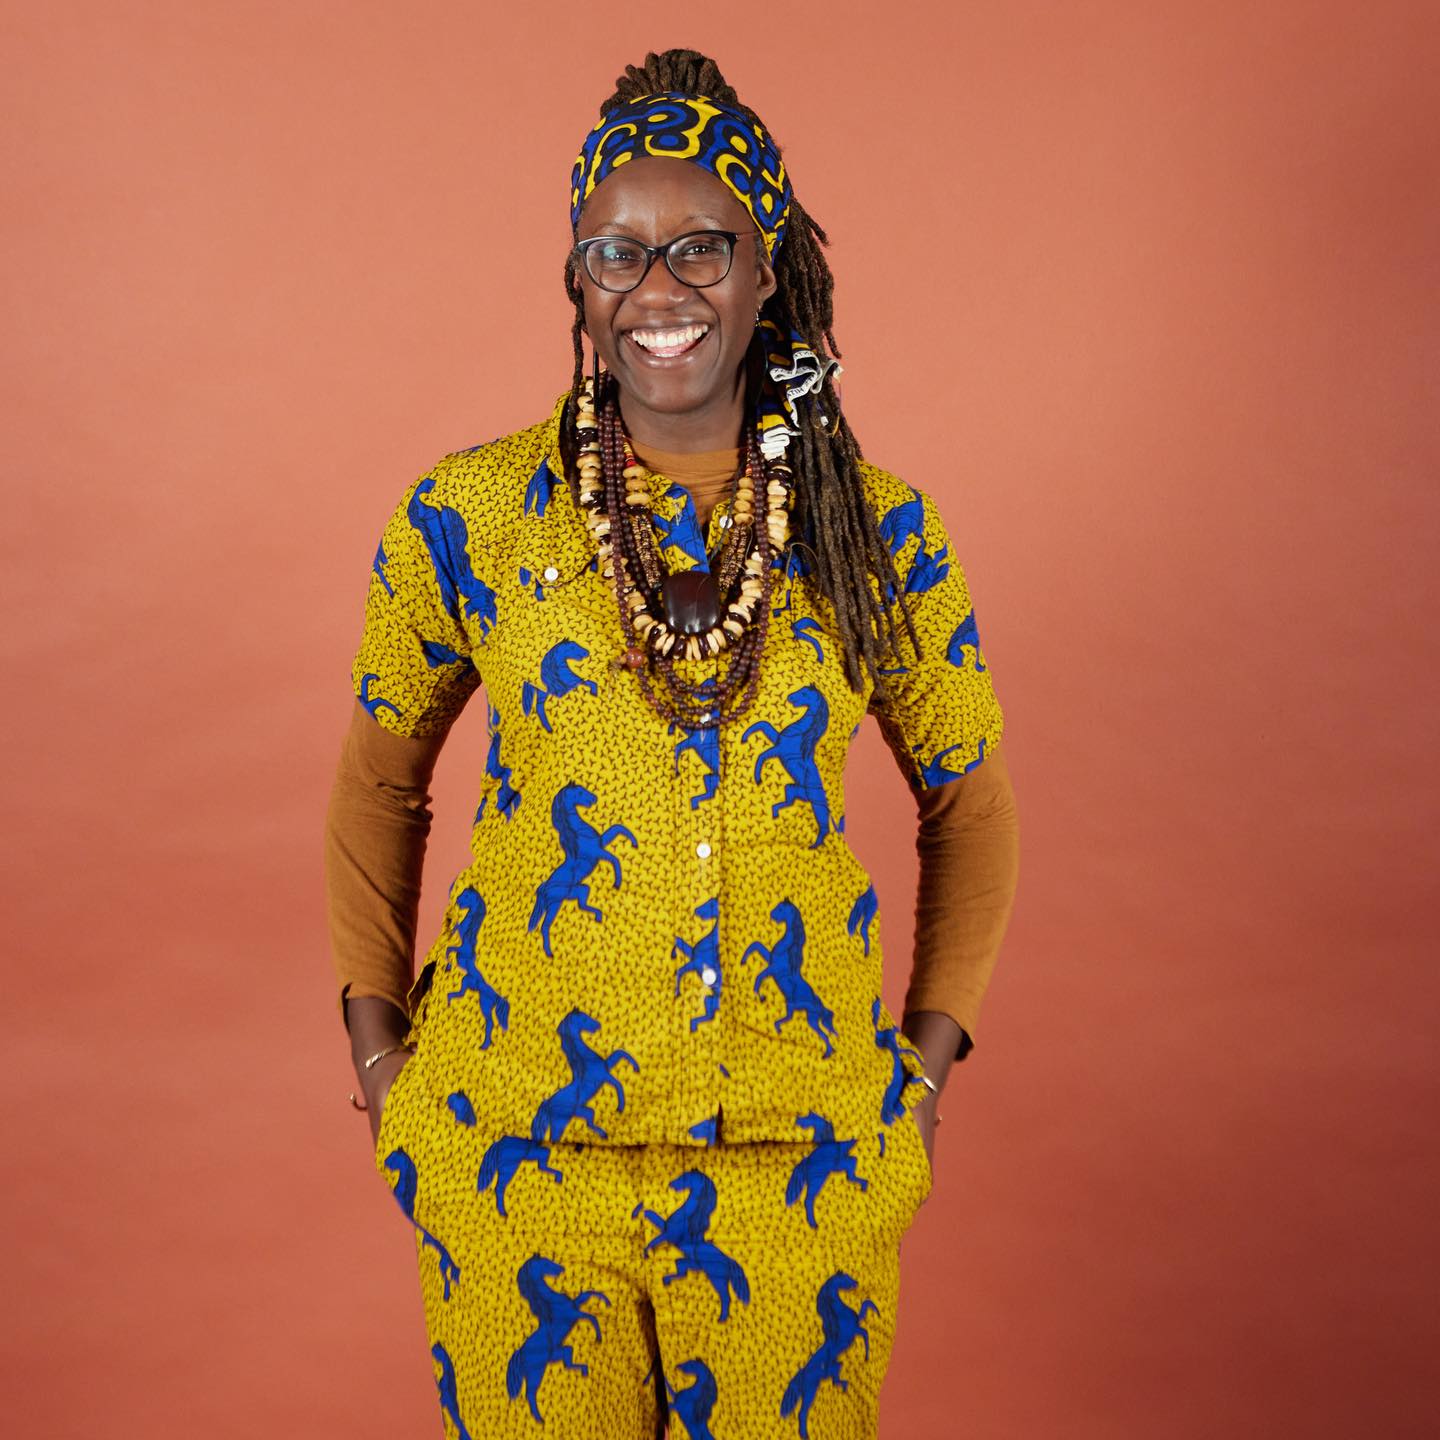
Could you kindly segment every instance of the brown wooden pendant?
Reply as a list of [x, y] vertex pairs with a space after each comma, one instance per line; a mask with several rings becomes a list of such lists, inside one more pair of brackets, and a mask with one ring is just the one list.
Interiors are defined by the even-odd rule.
[[707, 632], [719, 623], [720, 615], [719, 595], [714, 575], [708, 571], [693, 568], [672, 573], [661, 584], [659, 595], [666, 622], [678, 633], [686, 635], [699, 635]]

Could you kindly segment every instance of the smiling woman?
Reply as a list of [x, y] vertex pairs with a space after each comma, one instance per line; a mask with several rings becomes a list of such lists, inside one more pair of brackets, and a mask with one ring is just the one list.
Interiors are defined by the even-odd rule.
[[587, 198], [579, 220], [580, 279], [585, 328], [603, 365], [613, 374], [624, 396], [625, 422], [633, 442], [673, 450], [714, 450], [734, 444], [740, 431], [746, 379], [745, 360], [754, 338], [760, 307], [778, 288], [761, 237], [741, 202], [716, 176], [695, 165], [680, 165], [655, 157], [639, 157], [611, 172]]
[[[930, 495], [865, 460], [839, 404], [825, 236], [796, 200], [778, 146], [705, 56], [672, 50], [629, 69], [582, 146], [571, 179], [574, 375], [538, 424], [443, 458], [404, 489], [380, 536], [351, 678], [356, 702], [326, 820], [327, 887], [339, 997], [371, 1118], [375, 1163], [414, 1233], [439, 1398], [449, 1434], [528, 1436], [538, 1420], [571, 1440], [632, 1437], [873, 1436], [896, 1327], [901, 1238], [932, 1189], [936, 1102], [954, 1062], [967, 1054], [1016, 891], [1017, 823], [1001, 739], [1004, 724], [961, 565]], [[886, 1009], [877, 893], [846, 841], [842, 776], [851, 739], [872, 714], [917, 802], [920, 881], [914, 958], [902, 1024]], [[483, 684], [491, 733], [472, 844], [418, 978], [411, 973], [433, 764], [453, 720]]]

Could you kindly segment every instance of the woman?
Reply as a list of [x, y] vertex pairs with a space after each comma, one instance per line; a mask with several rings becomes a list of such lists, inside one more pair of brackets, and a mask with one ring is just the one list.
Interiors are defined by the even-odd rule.
[[[576, 160], [566, 285], [575, 307], [573, 384], [538, 425], [448, 456], [405, 489], [377, 550], [353, 677], [357, 702], [327, 822], [328, 886], [340, 999], [372, 1121], [376, 1164], [413, 1227], [446, 1433], [492, 1437], [529, 1434], [538, 1421], [562, 1436], [675, 1436], [871, 1435], [895, 1330], [899, 1240], [929, 1191], [936, 1101], [952, 1061], [965, 1055], [1014, 895], [1016, 831], [996, 701], [960, 565], [930, 497], [862, 459], [837, 396], [825, 236], [797, 203], [774, 141], [704, 56], [673, 50], [629, 69]], [[844, 838], [842, 766], [866, 710], [875, 714], [920, 806], [921, 889], [914, 965], [902, 1028], [883, 1006], [877, 897]], [[452, 883], [443, 928], [412, 986], [410, 969], [432, 767], [450, 723], [482, 682], [492, 732], [468, 864]]]

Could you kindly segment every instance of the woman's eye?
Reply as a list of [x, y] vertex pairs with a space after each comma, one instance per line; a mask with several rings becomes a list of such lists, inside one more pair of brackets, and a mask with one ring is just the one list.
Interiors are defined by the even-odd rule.
[[601, 261], [608, 266], [637, 263], [640, 253], [633, 247], [620, 244], [608, 244], [598, 248]]

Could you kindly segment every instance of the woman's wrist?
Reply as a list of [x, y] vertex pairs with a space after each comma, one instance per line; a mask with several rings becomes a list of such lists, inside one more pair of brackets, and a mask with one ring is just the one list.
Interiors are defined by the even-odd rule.
[[407, 1060], [410, 1052], [404, 1045], [410, 1029], [409, 1015], [391, 1002], [379, 997], [362, 996], [346, 998], [346, 1017], [351, 1037], [352, 1061], [367, 1106], [374, 1106], [377, 1096], [384, 1094], [394, 1076]]
[[937, 1099], [945, 1085], [948, 1074], [965, 1032], [953, 1018], [942, 1012], [930, 1010], [918, 1010], [906, 1013], [901, 1023], [901, 1029], [908, 1040], [920, 1053], [925, 1073], [935, 1088], [926, 1095]]

